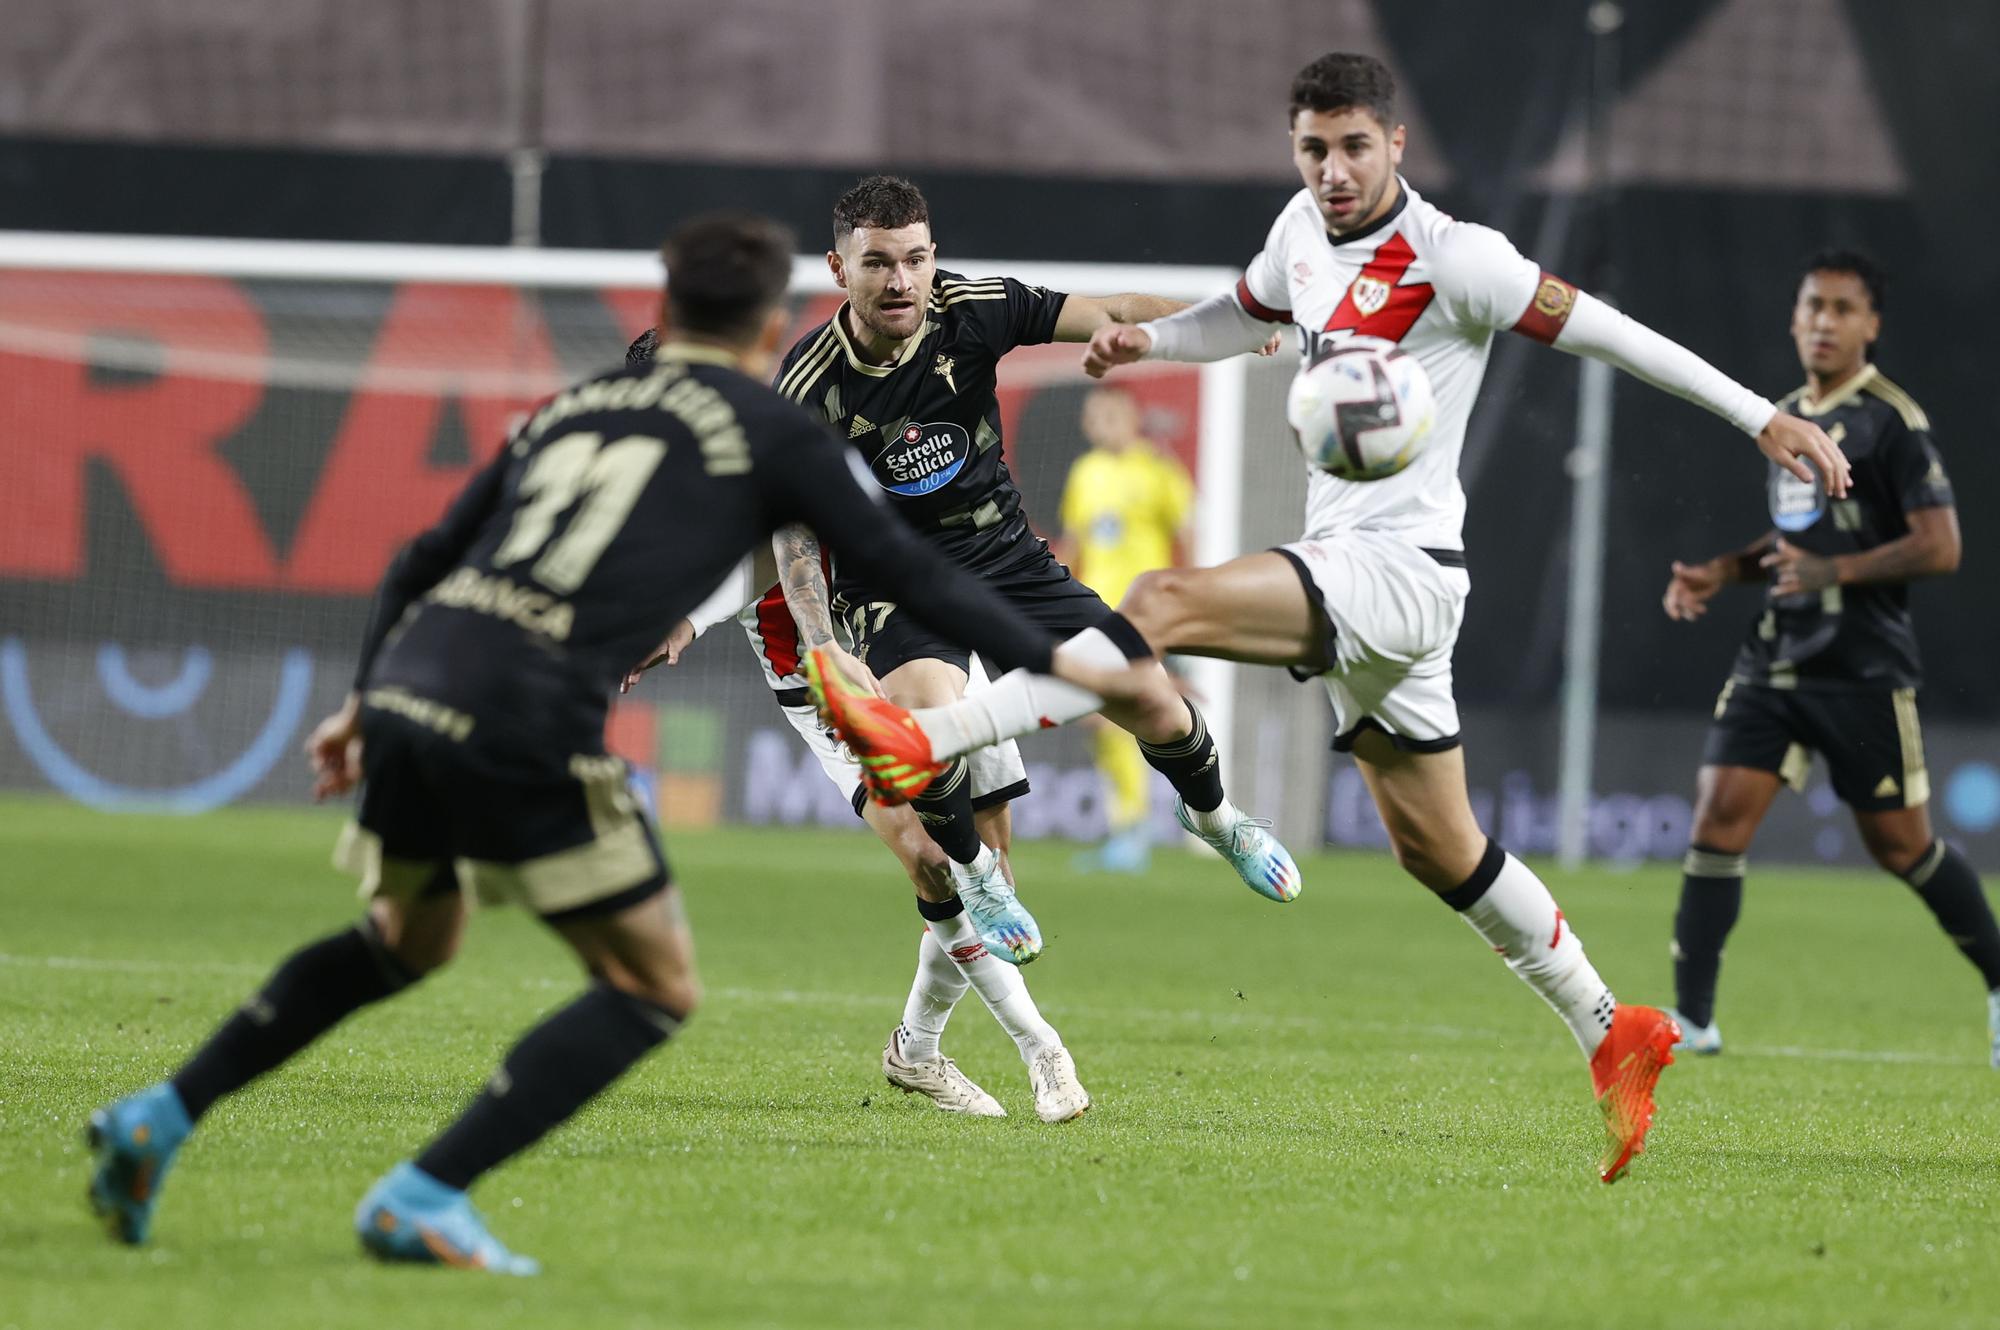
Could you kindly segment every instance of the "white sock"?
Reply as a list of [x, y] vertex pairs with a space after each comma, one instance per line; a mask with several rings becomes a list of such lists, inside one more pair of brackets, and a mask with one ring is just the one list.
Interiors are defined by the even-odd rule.
[[999, 859], [993, 848], [981, 843], [977, 857], [969, 864], [961, 864], [948, 858], [948, 866], [955, 882], [964, 878], [976, 878], [990, 875], [999, 871]]
[[939, 1041], [953, 1008], [968, 988], [968, 980], [928, 928], [921, 937], [917, 968], [901, 1024], [901, 1048], [904, 1059], [920, 1061], [939, 1056]]
[[1608, 1031], [1617, 1002], [1586, 956], [1581, 943], [1541, 880], [1519, 860], [1507, 854], [1501, 869], [1483, 896], [1459, 913], [1473, 930], [1506, 960], [1507, 965], [1554, 1008], [1568, 1026], [1587, 1057], [1594, 1053]]
[[1231, 830], [1244, 815], [1226, 798], [1214, 809], [1205, 811], [1187, 807], [1187, 813], [1198, 831], [1212, 835], [1224, 834]]
[[[1015, 669], [986, 687], [944, 707], [914, 709], [912, 716], [931, 742], [933, 757], [939, 762], [1012, 738], [1072, 722], [1100, 710], [1104, 699], [1055, 677]], [[1081, 663], [1111, 670], [1127, 662], [1123, 651], [1100, 629], [1092, 628], [1078, 634], [1058, 646], [1057, 651]]]
[[1060, 1036], [1042, 1016], [1027, 989], [1021, 971], [988, 954], [967, 916], [960, 914], [948, 920], [929, 922], [929, 934], [955, 963], [1003, 1030], [1013, 1039], [1024, 1062], [1030, 1062], [1042, 1049], [1061, 1046]]

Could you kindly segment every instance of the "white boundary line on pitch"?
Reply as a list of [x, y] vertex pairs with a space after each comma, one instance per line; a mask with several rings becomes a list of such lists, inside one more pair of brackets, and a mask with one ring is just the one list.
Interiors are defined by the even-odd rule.
[[[256, 975], [268, 973], [270, 967], [234, 962], [208, 961], [154, 961], [139, 959], [56, 956], [26, 956], [0, 952], [0, 967], [152, 974], [211, 973]], [[1791, 1045], [1771, 1046], [1731, 1045], [1736, 1052], [1755, 1057], [1876, 1064], [1954, 1067], [1967, 1065], [1967, 1059], [1925, 1053], [1887, 1050], [1820, 1049]], [[715, 998], [740, 1002], [876, 1010], [893, 1001], [893, 996], [799, 990], [724, 987], [707, 990]], [[1318, 1026], [1325, 1018], [1267, 1013], [1256, 1009], [1238, 1010], [1156, 1009], [1146, 1011], [1147, 1018], [1230, 1025]], [[1393, 1023], [1374, 1021], [1343, 1021], [1347, 1028], [1380, 1033], [1401, 1033], [1451, 1039], [1501, 1038], [1501, 1032], [1446, 1025]], [[518, 982], [525, 988], [569, 990], [575, 981], [533, 976]], [[1130, 1013], [1107, 1008], [1064, 1004], [1062, 1008], [1069, 1015], [1108, 1017]]]

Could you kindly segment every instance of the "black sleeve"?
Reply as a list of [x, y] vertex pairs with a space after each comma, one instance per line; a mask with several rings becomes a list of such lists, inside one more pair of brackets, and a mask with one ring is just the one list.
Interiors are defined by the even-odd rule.
[[934, 631], [1006, 669], [1019, 668], [1048, 673], [1056, 641], [916, 533], [877, 497], [857, 455], [819, 426], [803, 422], [788, 446], [773, 449], [759, 464], [776, 522], [804, 521], [845, 566], [851, 566]]
[[1898, 419], [1889, 425], [1882, 442], [1882, 460], [1889, 483], [1903, 513], [1930, 507], [1951, 506], [1955, 503], [1952, 486], [1927, 430], [1910, 428]]
[[969, 283], [956, 277], [942, 280], [940, 294], [949, 306], [957, 306], [978, 329], [981, 339], [996, 359], [1017, 346], [1047, 344], [1053, 340], [1057, 321], [1068, 295], [1064, 293], [1026, 284], [1010, 277]]
[[362, 688], [385, 639], [413, 601], [433, 587], [461, 561], [498, 505], [510, 450], [505, 448], [487, 465], [481, 468], [456, 498], [438, 523], [415, 538], [394, 557], [376, 594], [364, 634], [355, 680], [356, 691]]

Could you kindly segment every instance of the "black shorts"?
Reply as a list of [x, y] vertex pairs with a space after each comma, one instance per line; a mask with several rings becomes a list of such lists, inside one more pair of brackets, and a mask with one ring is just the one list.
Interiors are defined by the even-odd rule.
[[[1062, 639], [1104, 624], [1114, 613], [1096, 593], [1079, 581], [1051, 555], [1045, 543], [1034, 537], [1033, 547], [1022, 559], [994, 572], [972, 569], [985, 584], [1033, 622]], [[912, 660], [931, 659], [947, 661], [963, 670], [969, 666], [970, 652], [938, 635], [897, 604], [880, 601], [857, 601], [845, 593], [837, 597], [835, 607], [850, 635], [854, 653], [878, 679]]]
[[1834, 791], [1843, 802], [1859, 811], [1877, 811], [1922, 806], [1930, 792], [1913, 689], [1789, 690], [1731, 680], [1720, 694], [1703, 753], [1703, 765], [1744, 767], [1776, 773], [1796, 789], [1803, 790], [1815, 751], [1826, 758]]
[[[545, 918], [558, 920], [616, 912], [662, 891], [671, 879], [650, 820], [628, 785], [627, 765], [596, 746], [553, 743], [544, 748], [482, 746], [476, 725], [464, 729], [466, 717], [411, 697], [374, 689], [361, 713], [364, 782], [357, 817], [343, 832], [335, 860], [361, 877], [363, 896], [421, 897], [463, 883], [485, 904], [523, 904]], [[564, 751], [581, 745], [597, 751]]]

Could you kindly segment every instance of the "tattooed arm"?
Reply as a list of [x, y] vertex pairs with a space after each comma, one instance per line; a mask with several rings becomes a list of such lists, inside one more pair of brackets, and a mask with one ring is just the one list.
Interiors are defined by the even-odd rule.
[[795, 523], [779, 528], [772, 536], [772, 547], [783, 597], [798, 629], [801, 654], [820, 647], [830, 650], [843, 671], [880, 694], [880, 689], [870, 671], [846, 650], [835, 634], [821, 546], [814, 532], [803, 524]]

